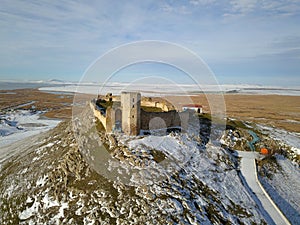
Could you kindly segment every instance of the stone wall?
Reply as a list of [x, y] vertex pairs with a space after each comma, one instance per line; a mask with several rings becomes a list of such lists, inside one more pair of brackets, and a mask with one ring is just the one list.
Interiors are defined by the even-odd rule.
[[102, 114], [101, 113], [98, 109], [97, 111], [96, 104], [94, 102], [90, 102], [90, 106], [93, 111], [95, 117], [98, 118], [106, 130], [107, 130], [106, 116], [105, 116]]
[[106, 110], [106, 132], [110, 133], [111, 132], [117, 128], [116, 126], [116, 122], [118, 121], [122, 123], [122, 111], [121, 107], [108, 107]]
[[167, 112], [175, 109], [173, 105], [172, 107], [172, 104], [163, 99], [157, 98], [158, 97], [154, 98], [144, 97], [141, 102], [141, 104], [142, 106], [155, 107], [162, 109], [162, 111]]
[[171, 127], [176, 127], [181, 126], [181, 120], [180, 113], [174, 110], [173, 111], [165, 112], [147, 112], [143, 110], [141, 110], [141, 129], [144, 130], [155, 129], [159, 129]]
[[[123, 132], [128, 135], [139, 135], [140, 130], [145, 130], [164, 129], [174, 127], [180, 127], [184, 130], [187, 130], [190, 116], [189, 112], [179, 112], [175, 110], [169, 110], [170, 106], [169, 106], [163, 102], [158, 102], [154, 99], [153, 101], [148, 99], [141, 101], [141, 97], [139, 93], [129, 92], [123, 92], [121, 95], [121, 106], [115, 107], [107, 107], [105, 115], [100, 112], [94, 102], [90, 103], [92, 109], [94, 113], [95, 117], [99, 119], [108, 133], [113, 132], [117, 120], [121, 122], [121, 127]], [[156, 107], [161, 108], [164, 112], [146, 112], [140, 108], [141, 104], [147, 106], [152, 107]], [[119, 109], [118, 116], [122, 118], [116, 118], [116, 111]]]
[[113, 126], [115, 122], [114, 111], [111, 107], [108, 107], [106, 110], [106, 132], [108, 133], [112, 132]]
[[162, 109], [162, 111], [166, 111], [165, 112], [169, 111], [168, 106], [166, 104], [158, 102], [150, 101], [142, 100], [141, 103], [142, 106], [155, 107]]

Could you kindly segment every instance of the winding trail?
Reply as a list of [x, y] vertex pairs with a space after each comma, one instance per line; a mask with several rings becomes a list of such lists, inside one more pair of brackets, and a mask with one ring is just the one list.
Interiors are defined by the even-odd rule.
[[[255, 160], [258, 156], [257, 152], [251, 152], [237, 151], [239, 156], [241, 157], [241, 171], [243, 178], [244, 176], [245, 181], [248, 186], [248, 191], [252, 191], [250, 194], [256, 202], [258, 206], [263, 209], [265, 218], [269, 223], [279, 225], [287, 225], [285, 224], [291, 225], [287, 219], [273, 201], [260, 183], [257, 176], [256, 164]], [[273, 221], [268, 221], [271, 219]]]
[[256, 133], [251, 130], [248, 130], [248, 132], [252, 137], [252, 141], [248, 142], [248, 146], [250, 147], [251, 151], [255, 151], [255, 146], [253, 145], [259, 141], [261, 140], [259, 138], [256, 134]]

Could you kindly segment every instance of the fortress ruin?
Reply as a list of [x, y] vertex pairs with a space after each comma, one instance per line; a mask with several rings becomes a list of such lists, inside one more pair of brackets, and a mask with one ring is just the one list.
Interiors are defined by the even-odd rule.
[[173, 105], [166, 101], [148, 98], [142, 98], [140, 93], [136, 92], [122, 92], [120, 96], [112, 96], [112, 94], [108, 94], [104, 97], [98, 96], [98, 98], [93, 100], [90, 104], [95, 116], [102, 124], [107, 133], [122, 132], [128, 135], [135, 136], [140, 134], [158, 130], [162, 130], [166, 132], [171, 129], [186, 130], [187, 128], [190, 112], [186, 111], [180, 112], [175, 109]]

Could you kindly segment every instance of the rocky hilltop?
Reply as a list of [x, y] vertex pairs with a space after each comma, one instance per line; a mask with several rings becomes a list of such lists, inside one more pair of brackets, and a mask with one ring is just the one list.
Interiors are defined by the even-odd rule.
[[[188, 149], [192, 149], [193, 153], [181, 167], [165, 179], [151, 181], [151, 176], [146, 183], [133, 176], [127, 185], [117, 179], [111, 180], [98, 173], [88, 164], [79, 149], [73, 132], [71, 121], [61, 123], [54, 129], [48, 132], [6, 147], [6, 151], [19, 152], [1, 163], [0, 180], [0, 224], [266, 224], [262, 213], [256, 205], [241, 182], [238, 160], [225, 148], [201, 144], [197, 138], [192, 138], [185, 134], [171, 133], [164, 137], [154, 136], [141, 136], [128, 138], [121, 135], [109, 136], [99, 131], [99, 138], [109, 150], [109, 154], [126, 168], [133, 167], [138, 170], [149, 165], [156, 168], [157, 173], [164, 174], [167, 169], [159, 166], [162, 159], [186, 158]], [[166, 142], [155, 149], [150, 143], [161, 141]]]

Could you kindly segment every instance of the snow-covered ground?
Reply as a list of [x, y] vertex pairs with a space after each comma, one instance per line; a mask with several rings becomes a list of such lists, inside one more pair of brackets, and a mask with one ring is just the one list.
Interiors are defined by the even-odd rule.
[[[173, 133], [163, 136], [146, 136], [132, 137], [121, 134], [114, 134], [118, 145], [111, 149], [113, 156], [118, 158], [116, 166], [118, 172], [112, 181], [102, 180], [99, 186], [94, 175], [81, 169], [86, 165], [78, 151], [72, 127], [66, 127], [63, 122], [51, 133], [45, 135], [34, 141], [22, 140], [27, 142], [28, 147], [24, 147], [26, 143], [15, 142], [13, 149], [28, 149], [28, 157], [21, 157], [15, 161], [16, 172], [10, 177], [6, 176], [2, 186], [4, 196], [11, 196], [10, 201], [15, 201], [13, 194], [18, 195], [18, 187], [24, 189], [26, 193], [22, 207], [17, 208], [18, 218], [25, 224], [39, 224], [46, 221], [50, 224], [66, 223], [74, 214], [88, 221], [84, 224], [92, 224], [97, 218], [95, 212], [105, 212], [106, 224], [115, 224], [108, 218], [114, 218], [119, 222], [123, 218], [129, 219], [120, 224], [147, 224], [144, 221], [151, 221], [161, 212], [165, 215], [169, 214], [177, 218], [176, 223], [181, 224], [226, 224], [221, 220], [213, 223], [214, 218], [208, 217], [214, 215], [232, 224], [262, 224], [262, 220], [270, 221], [248, 191], [247, 186], [243, 185], [238, 167], [238, 159], [228, 150], [208, 144], [204, 146], [199, 144], [197, 137], [188, 135], [184, 133]], [[154, 150], [162, 152], [169, 160], [168, 164], [165, 168], [162, 162], [154, 160], [155, 156]], [[128, 188], [121, 183], [119, 178], [130, 175], [130, 195], [124, 190]], [[23, 188], [28, 186], [23, 177], [32, 180], [33, 187]], [[70, 174], [78, 176], [77, 181], [67, 180]], [[141, 211], [147, 218], [142, 222], [138, 221], [141, 216]], [[165, 177], [156, 183], [157, 174]], [[93, 144], [89, 142], [85, 147], [93, 148]], [[94, 184], [101, 189], [94, 191]], [[137, 214], [133, 213], [132, 208], [137, 208]], [[172, 167], [179, 170], [169, 172]], [[77, 184], [84, 190], [79, 191]], [[290, 179], [297, 179], [298, 174]], [[146, 206], [150, 211], [143, 211]], [[298, 186], [290, 186], [296, 190]], [[131, 217], [135, 219], [128, 222]], [[59, 198], [54, 197], [58, 193]], [[98, 158], [94, 159], [99, 163]], [[101, 137], [97, 135], [97, 140]], [[9, 149], [7, 145], [4, 149]]]
[[286, 131], [286, 130], [275, 128], [259, 124], [257, 124], [257, 126], [260, 130], [266, 134], [268, 134], [272, 139], [277, 140], [284, 143], [289, 146], [290, 146], [292, 151], [296, 153], [298, 155], [300, 155], [300, 133]]
[[[217, 193], [221, 193], [222, 205], [229, 205], [233, 203], [239, 204], [244, 208], [249, 209], [258, 222], [262, 212], [256, 206], [256, 204], [249, 195], [240, 181], [237, 171], [233, 169], [233, 165], [230, 165], [230, 161], [228, 153], [226, 153], [224, 149], [210, 145], [205, 146], [207, 147], [199, 151], [199, 146], [197, 146], [197, 142], [189, 138], [188, 135], [169, 135], [167, 136], [149, 136], [139, 139], [130, 141], [128, 146], [132, 149], [145, 148], [155, 149], [161, 151], [173, 159], [175, 159], [175, 163], [179, 168], [187, 173], [189, 177], [195, 176], [211, 189]], [[138, 183], [142, 181], [136, 179], [131, 181]], [[224, 212], [222, 212], [225, 217], [229, 216]], [[211, 165], [216, 165], [217, 160], [219, 164], [215, 167]], [[161, 189], [157, 189], [156, 192], [159, 193]], [[236, 221], [230, 221], [236, 224]], [[221, 181], [223, 185], [219, 185]], [[268, 221], [268, 217], [264, 219]], [[169, 166], [168, 169], [172, 167], [173, 166]], [[156, 185], [152, 187], [155, 189]], [[165, 174], [162, 171], [161, 174]]]
[[[260, 208], [269, 224], [289, 224], [285, 217], [290, 220], [292, 224], [296, 224], [300, 217], [299, 210], [300, 205], [299, 198], [299, 194], [300, 180], [299, 182], [300, 173], [299, 168], [290, 161], [278, 155], [277, 160], [283, 170], [278, 173], [274, 174], [274, 178], [270, 182], [264, 178], [263, 186], [267, 188], [267, 194], [259, 182], [256, 171], [255, 160], [257, 153], [249, 152], [239, 152], [242, 156], [241, 165], [241, 169], [250, 188], [250, 196], [253, 190], [255, 195], [251, 196], [256, 203]], [[226, 195], [235, 202], [247, 202], [247, 196], [241, 196], [240, 191], [238, 196], [235, 196], [234, 188], [238, 188], [240, 184], [236, 179], [236, 174], [229, 172], [225, 174], [212, 173], [205, 168], [211, 168], [211, 159], [207, 158], [207, 154], [199, 154], [198, 149], [195, 142], [183, 135], [173, 137], [169, 135], [167, 136], [147, 136], [141, 139], [134, 140], [129, 142], [130, 148], [135, 149], [144, 146], [162, 151], [173, 158], [181, 168], [201, 178], [212, 189], [222, 193], [227, 190]], [[212, 156], [219, 153], [222, 155], [222, 150], [212, 146], [208, 146], [206, 150]], [[223, 180], [224, 187], [215, 186], [213, 179]], [[226, 165], [220, 164], [221, 168]], [[253, 155], [253, 157], [249, 157], [249, 154]], [[285, 218], [281, 212], [284, 212]]]
[[287, 159], [280, 155], [276, 155], [276, 159], [278, 164], [279, 164], [280, 168], [276, 173], [272, 173], [272, 177], [268, 178], [269, 177], [259, 177], [261, 182], [268, 193], [275, 202], [290, 221], [293, 224], [299, 224], [300, 218], [300, 194], [299, 190], [300, 186], [300, 179], [299, 181], [300, 173], [299, 166]]
[[[24, 110], [15, 110], [17, 111], [12, 111], [5, 114], [0, 115], [0, 148], [22, 139], [44, 132], [50, 129], [55, 127], [61, 120], [56, 120], [44, 119], [40, 118], [43, 112], [36, 112]], [[1, 155], [1, 149], [0, 152]]]
[[250, 193], [254, 193], [253, 199], [256, 201], [258, 206], [263, 208], [262, 212], [264, 209], [268, 215], [265, 215], [265, 219], [266, 218], [270, 217], [271, 221], [268, 221], [268, 224], [272, 224], [274, 223], [279, 225], [284, 224], [289, 224], [288, 220], [286, 218], [275, 204], [268, 194], [266, 192], [259, 182], [258, 180], [256, 168], [255, 158], [258, 157], [256, 152], [250, 152], [238, 151], [238, 155], [241, 156], [241, 171], [246, 183], [245, 185], [249, 186], [250, 190], [249, 191]]
[[93, 83], [95, 84], [90, 84], [68, 85], [52, 87], [45, 87], [39, 88], [39, 90], [46, 91], [72, 92], [76, 92], [90, 94], [105, 94], [109, 92], [118, 95], [122, 90], [131, 91], [137, 91], [142, 92], [143, 96], [159, 94], [170, 95], [183, 95], [197, 93], [201, 91], [206, 92], [216, 92], [220, 91], [224, 93], [254, 94], [268, 94], [287, 95], [300, 96], [300, 88], [292, 88], [294, 89], [279, 87], [268, 87], [256, 85], [214, 85], [201, 85], [201, 86], [194, 84], [141, 84], [119, 83], [115, 83], [99, 84]]

